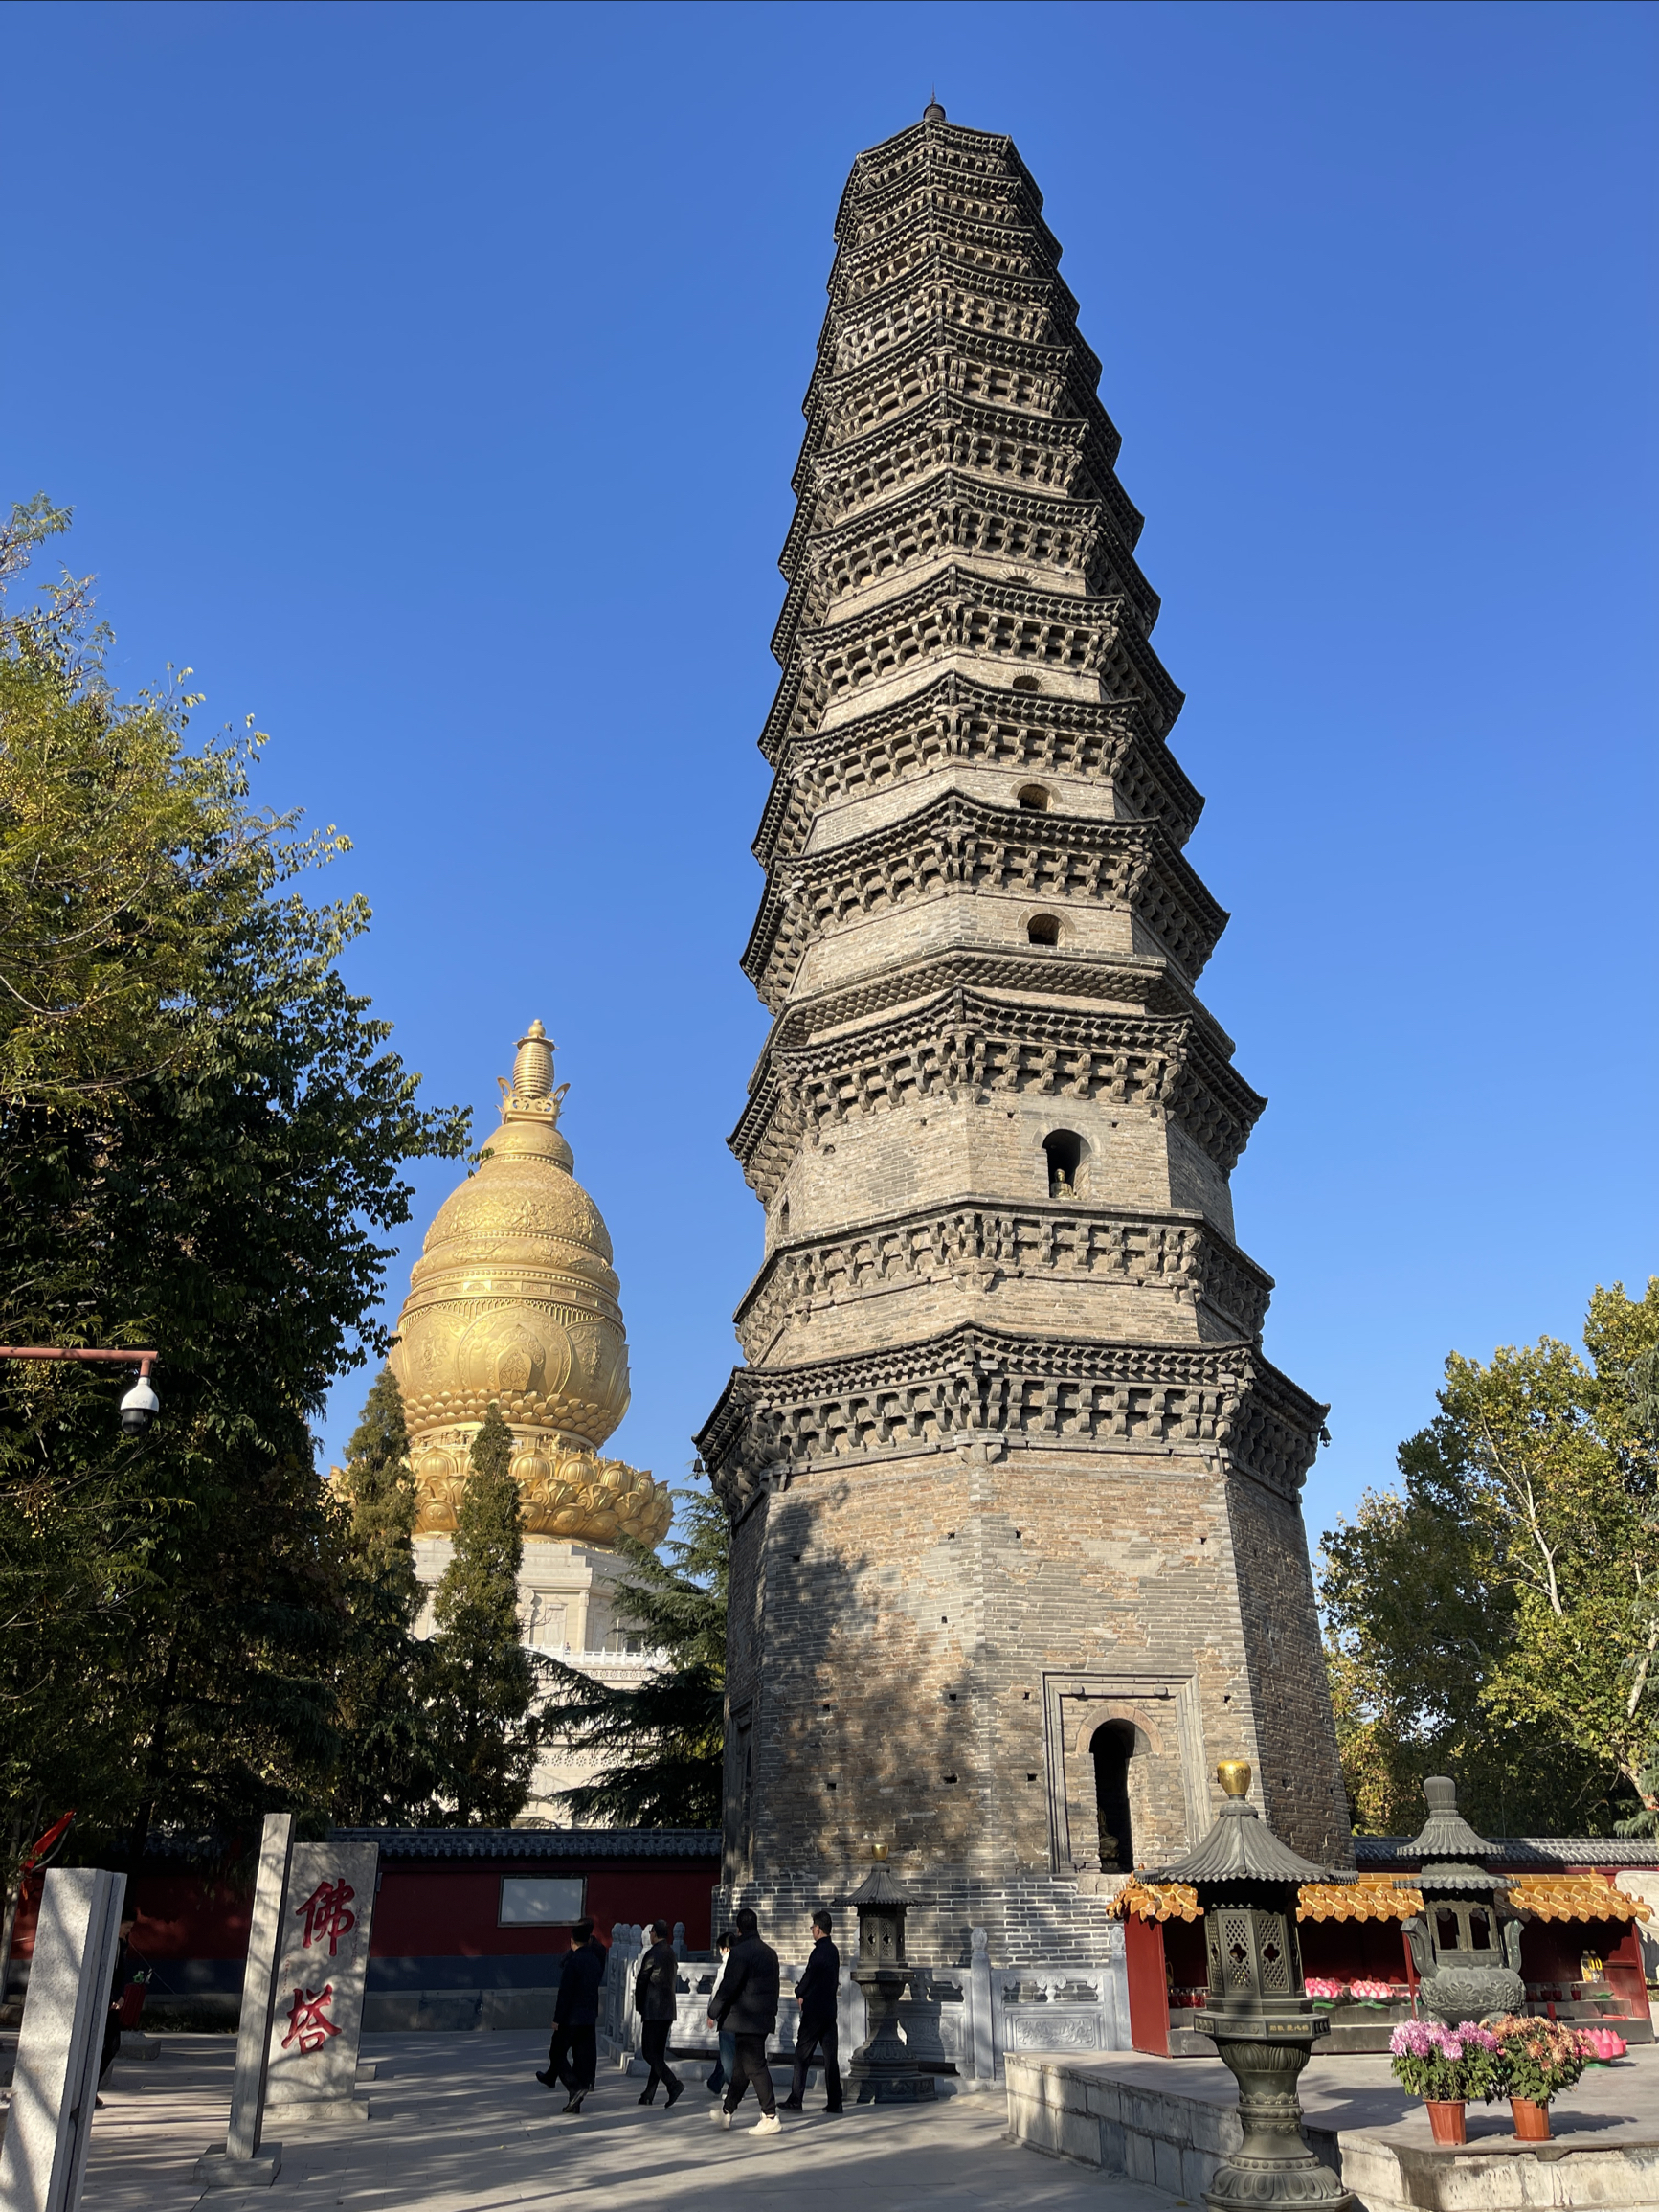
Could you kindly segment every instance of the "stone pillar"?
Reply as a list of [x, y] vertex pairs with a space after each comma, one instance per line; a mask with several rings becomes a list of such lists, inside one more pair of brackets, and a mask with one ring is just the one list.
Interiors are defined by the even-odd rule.
[[0, 2202], [8, 2212], [77, 2212], [81, 2191], [126, 1877], [96, 1869], [54, 1869], [45, 1878], [10, 2107], [0, 2156]]
[[378, 1845], [331, 1841], [296, 1845], [293, 1854], [267, 2060], [268, 2102], [273, 2110], [300, 2111], [308, 2119], [369, 2120], [371, 2110], [356, 2094], [361, 2028], [378, 1866]]
[[273, 2182], [280, 2165], [280, 2145], [261, 2146], [272, 2015], [293, 1846], [291, 1815], [274, 1814], [265, 1816], [244, 1977], [227, 2141], [223, 2151], [213, 2146], [195, 2163], [194, 2178], [206, 2189], [234, 2188]]
[[969, 2015], [972, 2043], [971, 2061], [973, 2077], [989, 2083], [995, 2079], [995, 2044], [992, 1985], [988, 1935], [983, 1927], [971, 1930], [971, 1958], [969, 1974]]

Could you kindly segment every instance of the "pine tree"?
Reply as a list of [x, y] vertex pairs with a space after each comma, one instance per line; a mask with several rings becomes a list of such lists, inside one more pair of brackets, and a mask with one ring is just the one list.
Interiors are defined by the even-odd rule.
[[559, 1793], [574, 1820], [635, 1826], [714, 1827], [721, 1816], [729, 1526], [724, 1509], [705, 1491], [676, 1491], [685, 1534], [669, 1542], [670, 1563], [639, 1546], [626, 1545], [633, 1571], [617, 1595], [618, 1612], [665, 1656], [665, 1663], [634, 1689], [615, 1689], [561, 1662], [545, 1661], [552, 1691], [543, 1714], [543, 1731], [602, 1762], [598, 1779]]
[[349, 1825], [441, 1824], [430, 1645], [412, 1632], [424, 1595], [415, 1570], [413, 1541], [416, 1503], [407, 1455], [408, 1437], [399, 1390], [389, 1366], [381, 1368], [347, 1447], [347, 1464], [334, 1487], [340, 1533], [341, 1589], [347, 1623], [338, 1680], [340, 1754], [329, 1787], [331, 1818]]
[[408, 1456], [409, 1438], [400, 1393], [391, 1366], [383, 1366], [370, 1391], [357, 1426], [348, 1442], [342, 1484], [350, 1510], [353, 1546], [366, 1568], [388, 1583], [404, 1600], [406, 1625], [412, 1624], [420, 1607], [421, 1592], [415, 1569], [413, 1540], [417, 1503]]
[[510, 1473], [512, 1433], [493, 1403], [472, 1447], [452, 1557], [435, 1594], [436, 1634], [432, 1640], [432, 1710], [444, 1795], [453, 1803], [455, 1824], [506, 1825], [524, 1808], [541, 1735], [531, 1707], [538, 1685], [537, 1663], [521, 1644], [517, 1610], [517, 1578], [524, 1549], [519, 1490]]

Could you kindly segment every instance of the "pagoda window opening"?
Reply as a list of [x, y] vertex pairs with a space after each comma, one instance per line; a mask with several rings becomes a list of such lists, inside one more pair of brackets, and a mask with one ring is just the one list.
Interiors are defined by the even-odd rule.
[[1018, 802], [1021, 809], [1040, 812], [1047, 811], [1051, 802], [1050, 792], [1041, 784], [1032, 783], [1019, 788]]
[[1441, 1951], [1463, 1950], [1457, 1913], [1451, 1909], [1443, 1907], [1436, 1910], [1436, 1936], [1437, 1948]]
[[1021, 674], [1013, 678], [1011, 688], [1017, 691], [1027, 692], [1039, 692], [1042, 687], [1039, 679], [1033, 675]]
[[1042, 1141], [1048, 1170], [1050, 1198], [1069, 1198], [1077, 1195], [1079, 1175], [1084, 1156], [1084, 1141], [1076, 1132], [1061, 1129], [1050, 1133]]
[[1469, 1950], [1493, 1950], [1489, 1915], [1483, 1908], [1471, 1908], [1469, 1915]]
[[1132, 1820], [1130, 1796], [1130, 1768], [1136, 1749], [1136, 1731], [1131, 1723], [1113, 1720], [1094, 1731], [1089, 1747], [1094, 1768], [1099, 1835], [1099, 1853], [1102, 1871], [1132, 1872], [1134, 1865]]
[[1055, 946], [1059, 943], [1060, 928], [1058, 918], [1048, 914], [1039, 914], [1031, 918], [1027, 925], [1027, 939], [1032, 945]]

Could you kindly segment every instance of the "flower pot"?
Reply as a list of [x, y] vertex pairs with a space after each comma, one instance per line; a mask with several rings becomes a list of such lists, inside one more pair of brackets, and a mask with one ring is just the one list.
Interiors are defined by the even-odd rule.
[[1465, 2100], [1425, 2100], [1434, 2143], [1445, 2145], [1463, 2145], [1467, 2143]]
[[1520, 2141], [1545, 2141], [1551, 2139], [1551, 2133], [1548, 2104], [1512, 2096], [1511, 2103], [1514, 2135]]

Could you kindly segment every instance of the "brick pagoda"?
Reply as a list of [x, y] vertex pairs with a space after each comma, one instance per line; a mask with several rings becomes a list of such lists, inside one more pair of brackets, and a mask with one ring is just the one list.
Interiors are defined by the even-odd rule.
[[1314, 1860], [1351, 1858], [1299, 1495], [1325, 1414], [1259, 1348], [1271, 1281], [1235, 1243], [1228, 1176], [1262, 1108], [1195, 985], [1227, 918], [1182, 854], [1202, 803], [1166, 745], [1182, 698], [1149, 643], [1159, 601], [1133, 558], [1141, 519], [1114, 474], [1119, 444], [1033, 180], [1008, 138], [952, 125], [934, 105], [920, 124], [858, 158], [841, 202], [773, 645], [784, 674], [760, 743], [776, 775], [755, 846], [767, 885], [743, 965], [775, 1019], [731, 1144], [766, 1211], [765, 1260], [736, 1317], [745, 1357], [697, 1441], [733, 1525], [723, 1902], [753, 1902], [773, 1926], [854, 1885], [879, 1840], [916, 1897], [914, 1956], [957, 1961], [984, 1924], [996, 1961], [1103, 1955], [1109, 1896], [1129, 1865], [1170, 1858], [1209, 1827], [1218, 1755], [1249, 1757], [1274, 1831]]

